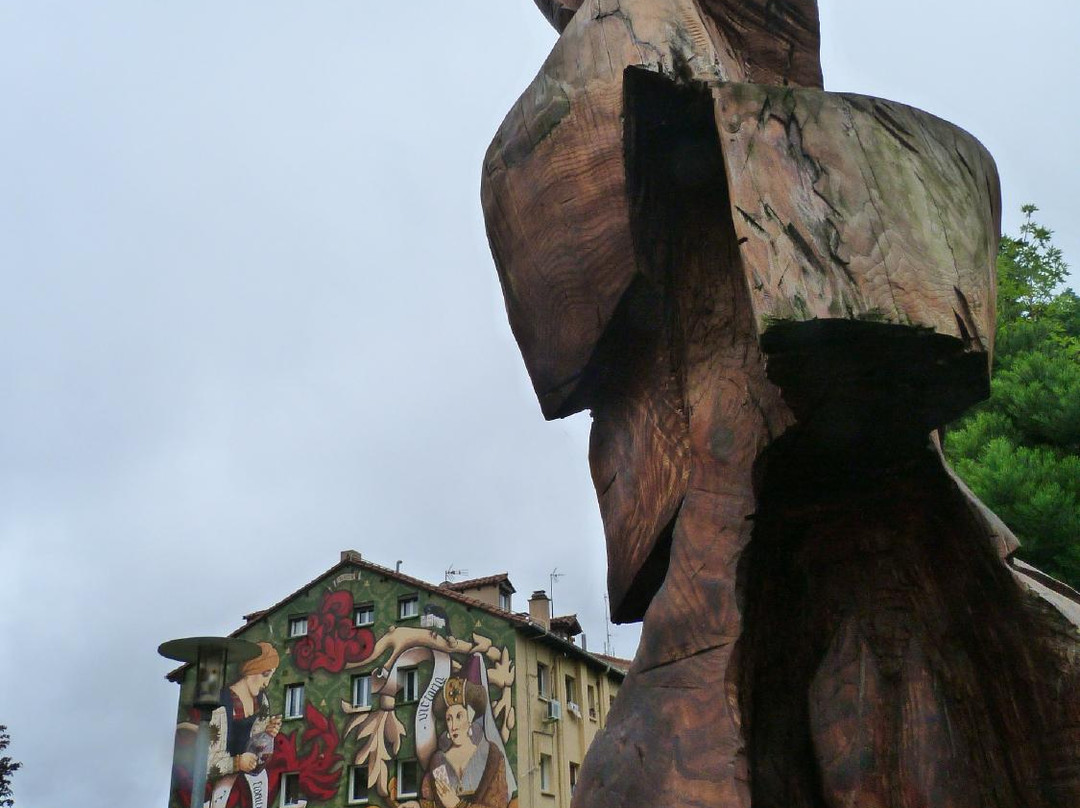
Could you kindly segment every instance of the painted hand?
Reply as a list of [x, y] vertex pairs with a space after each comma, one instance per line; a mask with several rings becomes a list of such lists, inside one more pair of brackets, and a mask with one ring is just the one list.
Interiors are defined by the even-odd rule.
[[256, 767], [257, 763], [257, 758], [255, 754], [249, 753], [244, 753], [238, 756], [237, 768], [239, 771], [244, 773], [253, 771]]
[[449, 786], [438, 780], [435, 781], [438, 802], [443, 808], [454, 808], [458, 805], [460, 801], [457, 795]]
[[272, 736], [276, 736], [280, 731], [282, 724], [282, 716], [277, 715], [270, 718], [265, 731]]

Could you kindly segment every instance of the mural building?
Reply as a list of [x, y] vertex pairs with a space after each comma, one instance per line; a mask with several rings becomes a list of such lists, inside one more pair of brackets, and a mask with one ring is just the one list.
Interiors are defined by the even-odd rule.
[[[514, 589], [506, 574], [437, 586], [366, 561], [356, 551], [344, 551], [337, 565], [269, 609], [251, 614], [233, 635], [258, 644], [258, 657], [230, 666], [219, 706], [211, 715], [207, 786], [203, 803], [208, 808], [268, 808], [365, 805], [382, 808], [562, 808], [568, 806], [586, 749], [603, 725], [629, 662], [588, 652], [576, 640], [582, 631], [574, 615], [552, 618], [546, 593], [534, 592], [527, 614], [511, 611]], [[170, 808], [189, 808], [198, 717], [191, 707], [195, 671], [184, 665], [167, 677], [181, 685]]]

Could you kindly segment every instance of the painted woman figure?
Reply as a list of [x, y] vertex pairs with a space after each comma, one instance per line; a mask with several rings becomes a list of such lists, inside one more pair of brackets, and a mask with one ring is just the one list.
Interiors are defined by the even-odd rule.
[[270, 643], [259, 642], [260, 654], [242, 665], [238, 679], [222, 691], [221, 702], [223, 706], [215, 710], [211, 718], [211, 741], [208, 760], [208, 777], [214, 785], [210, 805], [215, 808], [226, 805], [238, 775], [245, 774], [249, 779], [263, 775], [263, 767], [273, 752], [274, 740], [281, 727], [282, 716], [270, 716], [269, 703], [265, 692], [279, 664], [279, 655]]
[[446, 728], [438, 749], [432, 757], [421, 787], [421, 807], [426, 808], [465, 808], [470, 805], [486, 808], [507, 808], [506, 762], [503, 753], [485, 737], [481, 724], [487, 705], [487, 694], [482, 686], [460, 676], [450, 677], [433, 701], [433, 710], [437, 721]]

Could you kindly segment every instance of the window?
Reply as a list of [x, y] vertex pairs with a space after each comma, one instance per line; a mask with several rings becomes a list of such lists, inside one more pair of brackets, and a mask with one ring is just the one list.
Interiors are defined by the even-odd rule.
[[375, 614], [374, 604], [368, 603], [356, 607], [354, 611], [354, 624], [359, 627], [362, 626], [370, 626], [374, 624]]
[[300, 804], [299, 774], [295, 771], [281, 774], [280, 788], [281, 794], [281, 806], [292, 806]]
[[418, 672], [416, 668], [407, 668], [398, 670], [398, 681], [399, 691], [402, 701], [409, 702], [417, 700], [419, 696], [418, 685]]
[[418, 768], [416, 760], [404, 760], [397, 763], [397, 789], [398, 797], [410, 797], [415, 796], [418, 792], [419, 788]]
[[540, 758], [539, 772], [540, 780], [540, 791], [550, 793], [552, 789], [551, 774], [551, 756], [541, 753]]
[[372, 705], [372, 697], [371, 678], [370, 674], [356, 675], [352, 679], [352, 703], [354, 707], [370, 708]]
[[551, 693], [550, 686], [549, 667], [543, 663], [537, 662], [538, 693], [540, 697], [545, 699], [550, 698]]
[[499, 595], [499, 607], [506, 611], [511, 611], [511, 592], [500, 588]]
[[285, 718], [298, 718], [303, 717], [304, 711], [304, 686], [301, 682], [294, 684], [287, 684], [285, 687]]
[[290, 638], [306, 636], [308, 632], [308, 620], [307, 616], [290, 617], [288, 624], [288, 635]]
[[399, 620], [417, 617], [419, 613], [418, 606], [418, 597], [414, 595], [399, 599]]
[[564, 680], [565, 696], [565, 700], [570, 703], [575, 703], [579, 702], [577, 698], [576, 681], [574, 677], [567, 675]]
[[590, 719], [597, 720], [598, 717], [596, 695], [596, 688], [591, 684], [587, 686], [587, 705]]
[[569, 765], [569, 781], [570, 795], [573, 796], [577, 784], [579, 769], [579, 764], [572, 762]]
[[350, 804], [361, 803], [368, 803], [368, 770], [367, 766], [352, 766], [350, 770], [348, 790], [348, 800]]

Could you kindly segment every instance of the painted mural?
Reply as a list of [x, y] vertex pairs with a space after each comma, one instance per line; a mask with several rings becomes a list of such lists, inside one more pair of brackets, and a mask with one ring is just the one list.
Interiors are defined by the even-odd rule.
[[[497, 648], [488, 637], [475, 633], [468, 641], [443, 633], [443, 627], [430, 624], [422, 628], [394, 627], [378, 640], [369, 658], [355, 664], [386, 658], [372, 673], [373, 691], [379, 702], [370, 710], [342, 702], [343, 711], [354, 716], [345, 729], [363, 742], [354, 762], [367, 767], [369, 787], [401, 808], [454, 808], [460, 801], [487, 808], [507, 808], [517, 790], [512, 770], [506, 765], [505, 742], [509, 739], [515, 720], [512, 696], [514, 669], [509, 646]], [[391, 779], [390, 763], [399, 753], [401, 740], [408, 731], [396, 715], [397, 700], [409, 680], [405, 672], [416, 669], [424, 662], [431, 665], [416, 712], [413, 743], [423, 783], [417, 799], [404, 799], [398, 783]], [[498, 697], [491, 702], [493, 688]]]
[[[203, 803], [210, 808], [260, 808], [280, 804], [279, 795], [283, 772], [296, 772], [298, 791], [324, 801], [336, 797], [343, 756], [339, 754], [340, 736], [331, 719], [309, 704], [304, 707], [304, 730], [282, 733], [283, 716], [279, 713], [271, 715], [270, 703], [266, 692], [279, 665], [280, 655], [270, 642], [259, 642], [260, 655], [241, 666], [235, 679], [221, 694], [222, 706], [212, 712], [210, 723], [210, 740], [207, 763], [207, 792]], [[179, 724], [173, 777], [175, 802], [189, 807], [197, 714], [190, 714], [190, 721]], [[303, 808], [307, 801], [299, 800], [291, 804]]]
[[[242, 636], [259, 644], [260, 656], [236, 667], [212, 716], [205, 808], [249, 808], [370, 805], [382, 808], [517, 808], [513, 628], [507, 621], [436, 594], [407, 589], [402, 583], [368, 570], [352, 570], [324, 580], [273, 613], [256, 618]], [[197, 717], [182, 710], [177, 732], [171, 808], [188, 808]], [[180, 704], [189, 703], [190, 675], [184, 681]], [[402, 616], [402, 598], [419, 601]], [[289, 699], [303, 698], [303, 715]]]

